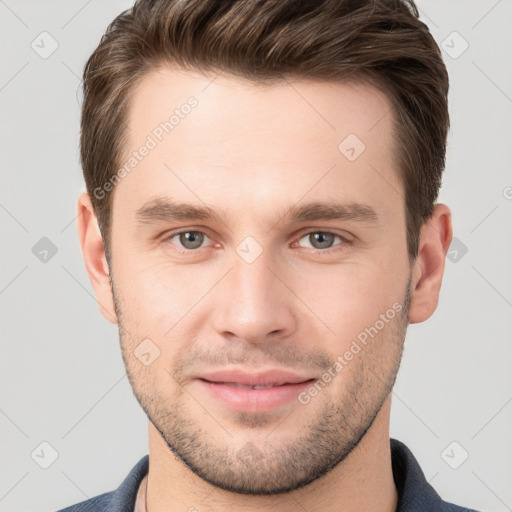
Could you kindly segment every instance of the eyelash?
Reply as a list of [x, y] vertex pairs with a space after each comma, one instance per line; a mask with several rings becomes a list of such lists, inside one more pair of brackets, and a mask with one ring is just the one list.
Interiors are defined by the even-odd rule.
[[[329, 248], [325, 249], [305, 248], [310, 250], [314, 254], [322, 253], [323, 254], [341, 250], [345, 250], [347, 245], [351, 245], [351, 241], [344, 237], [336, 233], [323, 230], [313, 230], [303, 233], [298, 240], [299, 241], [310, 234], [319, 233], [333, 235], [339, 239], [341, 243]], [[170, 240], [175, 237], [187, 232], [200, 233], [211, 239], [206, 232], [198, 230], [186, 229], [168, 233], [163, 240], [164, 243], [171, 243]], [[178, 251], [184, 254], [197, 252], [204, 247], [201, 247], [197, 249], [178, 249]], [[337, 249], [335, 248], [341, 245], [341, 249]]]

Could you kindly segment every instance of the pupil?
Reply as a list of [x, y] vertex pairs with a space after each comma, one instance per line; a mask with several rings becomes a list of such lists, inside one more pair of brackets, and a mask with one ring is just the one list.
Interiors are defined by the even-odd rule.
[[313, 236], [315, 240], [315, 242], [319, 242], [321, 246], [321, 248], [324, 248], [329, 246], [329, 238], [333, 236], [332, 235], [327, 233], [319, 232], [318, 233], [314, 233]]
[[[189, 249], [194, 249], [200, 247], [202, 241], [200, 233], [196, 232], [186, 232], [181, 234], [181, 238], [180, 242], [184, 245], [183, 246]], [[191, 243], [192, 245], [193, 246], [188, 246], [187, 243]]]

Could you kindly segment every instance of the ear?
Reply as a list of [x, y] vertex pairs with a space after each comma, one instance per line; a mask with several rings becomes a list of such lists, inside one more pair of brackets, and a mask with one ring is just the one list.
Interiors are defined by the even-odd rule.
[[444, 272], [446, 257], [453, 235], [450, 209], [445, 204], [436, 204], [431, 218], [421, 228], [418, 256], [413, 269], [411, 304], [409, 311], [409, 323], [418, 323], [427, 320], [434, 312], [437, 307], [442, 280]]
[[89, 195], [85, 192], [79, 196], [77, 203], [78, 223], [78, 234], [86, 269], [91, 283], [94, 289], [97, 301], [100, 311], [107, 320], [113, 324], [117, 324], [117, 317], [115, 312], [114, 303], [110, 281], [109, 268], [104, 249], [103, 242], [97, 220]]

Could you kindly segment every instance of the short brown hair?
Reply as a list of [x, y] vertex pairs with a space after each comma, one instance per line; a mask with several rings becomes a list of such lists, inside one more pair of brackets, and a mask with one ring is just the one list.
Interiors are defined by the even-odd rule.
[[110, 262], [112, 193], [98, 199], [96, 191], [111, 179], [120, 165], [126, 131], [125, 123], [131, 92], [148, 72], [169, 62], [194, 71], [221, 71], [259, 83], [270, 83], [289, 78], [335, 81], [362, 80], [380, 88], [391, 100], [396, 161], [404, 192], [408, 254], [411, 265], [417, 256], [421, 226], [431, 217], [437, 197], [445, 164], [446, 140], [449, 127], [448, 99], [448, 75], [438, 46], [425, 24], [420, 21], [417, 8], [412, 0], [137, 0], [132, 8], [121, 13], [109, 26], [85, 67], [83, 77], [84, 102], [82, 106], [80, 152], [85, 181], [99, 224], [107, 258]]

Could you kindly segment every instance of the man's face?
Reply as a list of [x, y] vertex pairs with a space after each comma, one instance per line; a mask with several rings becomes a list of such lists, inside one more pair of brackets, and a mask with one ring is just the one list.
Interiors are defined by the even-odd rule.
[[[368, 429], [389, 394], [398, 369], [409, 310], [410, 269], [407, 255], [404, 204], [391, 135], [391, 106], [384, 95], [370, 86], [299, 81], [259, 87], [224, 75], [214, 78], [168, 69], [148, 74], [134, 95], [129, 114], [125, 161], [136, 151], [146, 154], [116, 186], [113, 199], [111, 276], [124, 360], [135, 396], [169, 447], [191, 470], [210, 483], [235, 492], [274, 493], [298, 488], [325, 474], [348, 455]], [[240, 370], [253, 375], [269, 370], [284, 370], [307, 382], [270, 389], [243, 389], [224, 384], [208, 384], [205, 379], [218, 371]], [[335, 218], [320, 216], [293, 218], [285, 213], [311, 203], [365, 206], [351, 209], [357, 215]], [[156, 198], [211, 209], [217, 216], [191, 219], [169, 217], [170, 208], [150, 209]], [[161, 127], [178, 108], [172, 129]], [[192, 108], [183, 107], [191, 96], [197, 101]], [[309, 208], [306, 213], [318, 213], [321, 208]]]

